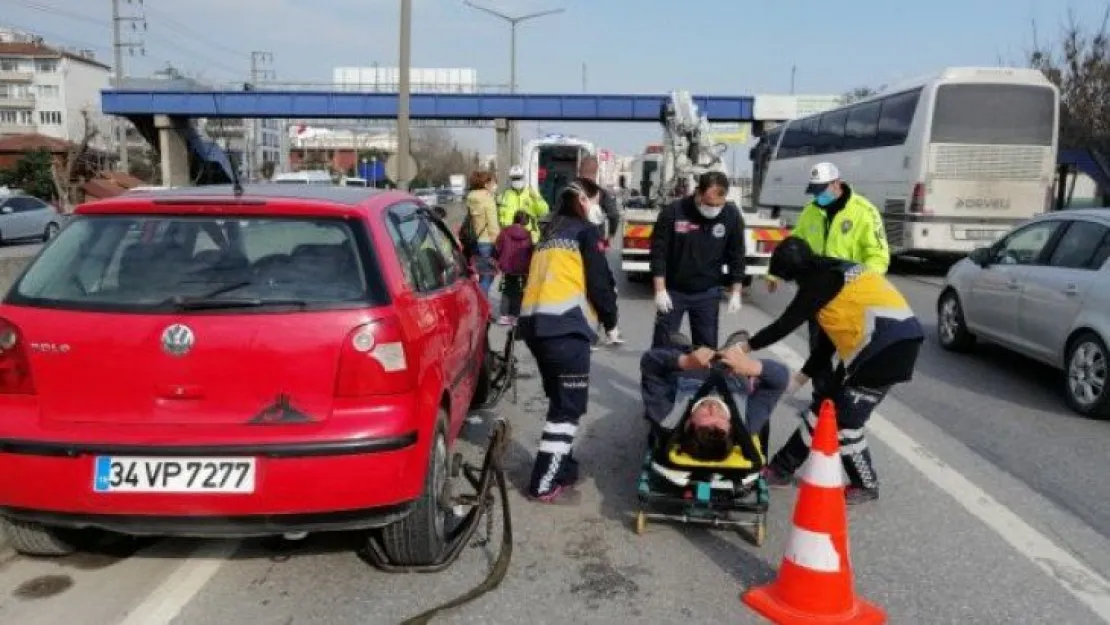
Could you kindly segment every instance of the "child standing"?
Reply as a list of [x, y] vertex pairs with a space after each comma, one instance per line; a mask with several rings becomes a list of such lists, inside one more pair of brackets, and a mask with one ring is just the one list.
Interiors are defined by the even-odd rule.
[[522, 297], [533, 250], [533, 243], [531, 233], [526, 227], [530, 220], [529, 214], [523, 211], [517, 211], [514, 215], [512, 224], [500, 231], [495, 243], [495, 253], [502, 276], [501, 283], [501, 300], [499, 325], [513, 325], [520, 313]]

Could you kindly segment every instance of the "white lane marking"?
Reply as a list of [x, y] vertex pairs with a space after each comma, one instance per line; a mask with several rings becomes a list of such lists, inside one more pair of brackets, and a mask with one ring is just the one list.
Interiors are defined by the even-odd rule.
[[[940, 459], [876, 411], [871, 417], [868, 426], [872, 435], [876, 437], [935, 485], [954, 499], [973, 515], [1054, 580], [1069, 593], [1088, 607], [1104, 622], [1110, 623], [1110, 582], [1024, 521], [1015, 513]], [[791, 368], [799, 369], [805, 361], [795, 350], [781, 343], [767, 348]]]
[[169, 625], [217, 572], [226, 561], [241, 546], [239, 541], [205, 541], [185, 557], [185, 561], [156, 588], [149, 594], [145, 600], [133, 609], [119, 625]]

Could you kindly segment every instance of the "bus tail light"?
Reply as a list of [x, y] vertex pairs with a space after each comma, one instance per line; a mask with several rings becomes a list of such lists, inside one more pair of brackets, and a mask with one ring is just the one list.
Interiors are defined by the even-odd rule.
[[925, 185], [919, 182], [914, 185], [911, 199], [908, 210], [910, 214], [925, 214]]

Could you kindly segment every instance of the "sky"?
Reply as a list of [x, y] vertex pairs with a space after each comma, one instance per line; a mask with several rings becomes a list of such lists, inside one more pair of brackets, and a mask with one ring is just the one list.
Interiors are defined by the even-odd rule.
[[[797, 94], [840, 94], [858, 86], [876, 87], [950, 66], [1021, 64], [1035, 39], [1057, 41], [1070, 9], [1082, 22], [1097, 24], [1110, 0], [932, 0], [914, 3], [886, 0], [489, 0], [472, 1], [515, 16], [553, 8], [565, 12], [523, 23], [518, 27], [517, 52], [518, 91], [532, 93], [583, 93], [583, 64], [588, 93], [661, 93], [683, 88], [697, 95], [790, 94], [792, 67]], [[128, 34], [144, 38], [146, 55], [125, 57], [126, 74], [145, 77], [168, 63], [189, 74], [214, 82], [242, 82], [248, 78], [251, 50], [270, 51], [278, 81], [328, 83], [336, 66], [397, 66], [400, 0], [144, 0], [121, 0], [124, 15], [145, 13], [148, 30]], [[509, 83], [509, 25], [456, 0], [413, 0], [412, 67], [476, 68], [480, 85]], [[36, 32], [52, 43], [93, 49], [99, 58], [111, 62], [110, 0], [0, 0], [0, 24]], [[520, 134], [525, 141], [548, 131], [579, 135], [619, 154], [633, 154], [661, 137], [657, 124], [521, 123]], [[485, 153], [493, 152], [493, 129], [452, 131], [462, 144]], [[738, 160], [747, 162], [747, 148], [740, 148]]]

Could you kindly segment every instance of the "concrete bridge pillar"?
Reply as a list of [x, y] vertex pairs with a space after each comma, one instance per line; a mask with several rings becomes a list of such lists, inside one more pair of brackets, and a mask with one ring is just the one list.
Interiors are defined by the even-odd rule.
[[508, 185], [509, 170], [512, 164], [512, 157], [510, 129], [510, 125], [507, 119], [499, 118], [494, 121], [496, 136], [496, 173], [498, 180], [498, 185]]
[[189, 161], [189, 147], [186, 139], [188, 127], [188, 119], [164, 115], [154, 115], [154, 121], [158, 136], [158, 147], [161, 163], [161, 171], [163, 184], [169, 186], [186, 186], [191, 185]]

